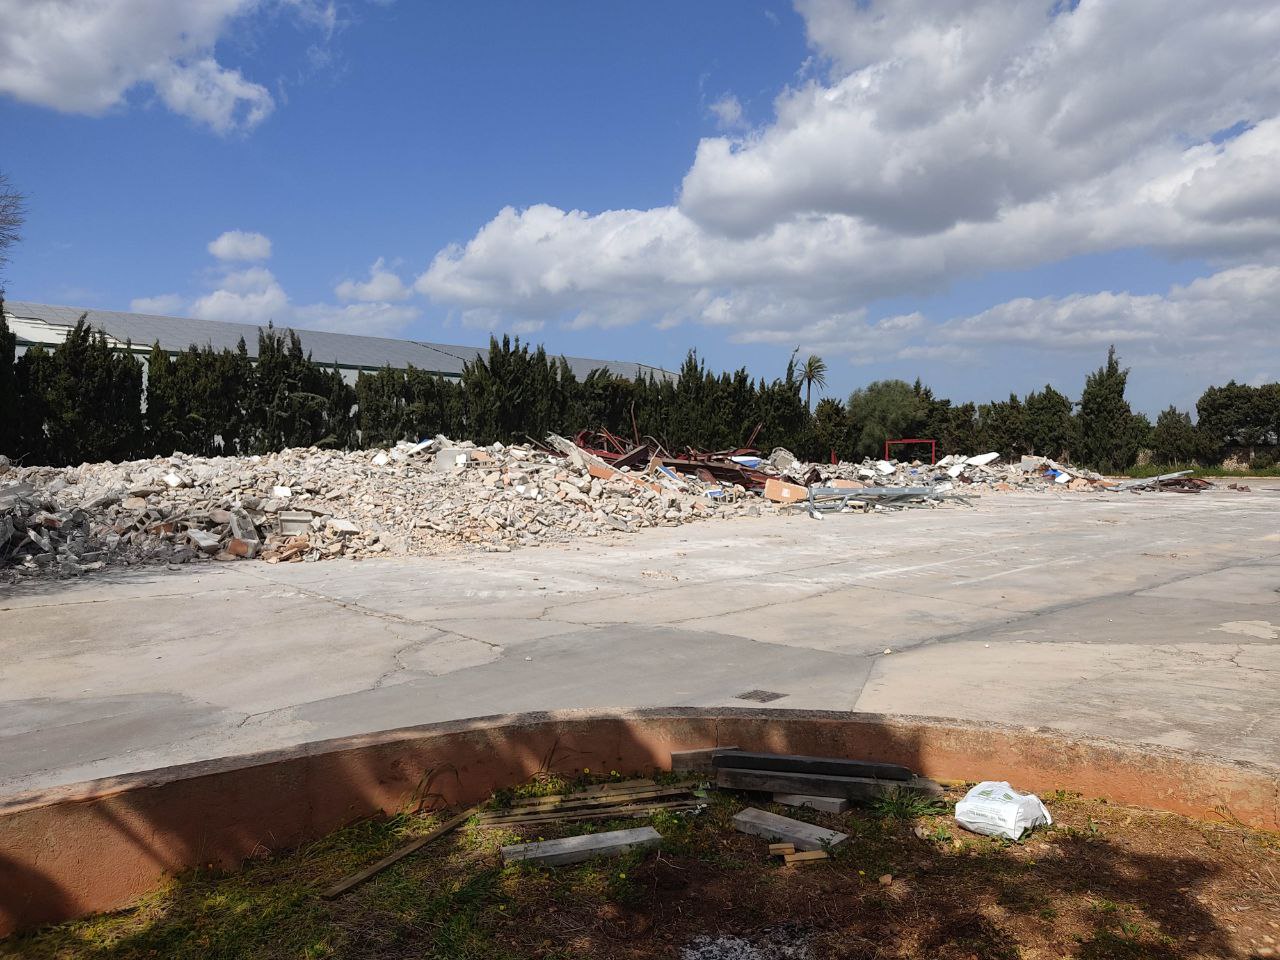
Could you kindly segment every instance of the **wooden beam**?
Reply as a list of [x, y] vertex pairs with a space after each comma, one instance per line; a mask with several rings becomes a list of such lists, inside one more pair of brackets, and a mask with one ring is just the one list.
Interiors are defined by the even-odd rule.
[[482, 817], [479, 821], [480, 826], [498, 826], [565, 821], [618, 818], [641, 816], [654, 811], [666, 809], [673, 810], [697, 809], [703, 802], [686, 799], [672, 801], [621, 805], [613, 807], [512, 815], [503, 817]]
[[899, 781], [910, 781], [913, 775], [907, 768], [895, 764], [834, 758], [733, 751], [715, 751], [712, 761], [716, 769], [729, 768], [813, 774]]
[[368, 867], [340, 881], [320, 894], [325, 899], [333, 899], [342, 894], [447, 833], [477, 813], [479, 808], [471, 808], [446, 820], [421, 837], [417, 838], [399, 849]]
[[942, 797], [942, 789], [936, 782], [918, 777], [906, 782], [902, 782], [864, 778], [828, 776], [797, 773], [745, 770], [722, 768], [716, 772], [716, 784], [719, 788], [776, 793], [790, 793], [814, 796], [842, 797], [856, 803], [868, 803], [899, 791], [906, 791], [926, 797]]
[[753, 808], [747, 808], [733, 817], [733, 825], [738, 831], [767, 839], [773, 842], [791, 843], [798, 851], [815, 851], [835, 848], [848, 841], [848, 835]]
[[615, 856], [636, 848], [645, 849], [658, 846], [662, 838], [651, 826], [632, 829], [506, 846], [501, 848], [504, 863], [527, 862], [550, 866], [576, 863], [599, 856]]

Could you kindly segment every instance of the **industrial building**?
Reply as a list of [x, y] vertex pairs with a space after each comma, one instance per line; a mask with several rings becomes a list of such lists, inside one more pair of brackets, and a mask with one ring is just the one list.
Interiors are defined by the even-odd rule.
[[[32, 345], [56, 346], [84, 315], [89, 325], [103, 332], [117, 349], [129, 349], [145, 359], [155, 342], [172, 355], [194, 346], [235, 349], [242, 338], [251, 357], [256, 357], [259, 325], [154, 315], [5, 300], [4, 313], [11, 331], [16, 335], [18, 355]], [[348, 382], [353, 382], [360, 371], [372, 372], [388, 366], [398, 369], [411, 367], [447, 378], [461, 378], [465, 363], [487, 358], [487, 348], [403, 339], [364, 336], [289, 327], [297, 332], [303, 347], [317, 363], [335, 364]], [[576, 378], [581, 380], [598, 367], [625, 378], [652, 375], [660, 379], [675, 376], [662, 368], [634, 362], [565, 357]]]

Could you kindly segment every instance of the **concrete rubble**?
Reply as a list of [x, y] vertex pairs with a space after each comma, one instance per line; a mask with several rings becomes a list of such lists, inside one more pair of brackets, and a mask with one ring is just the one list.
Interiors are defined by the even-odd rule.
[[[980, 490], [1092, 490], [1108, 483], [1098, 475], [1030, 456], [1015, 464], [1001, 464], [995, 454], [945, 458], [934, 465], [867, 460], [860, 463], [808, 464], [779, 448], [770, 455], [696, 455], [697, 460], [630, 457], [631, 463], [615, 466], [579, 444], [553, 435], [544, 447], [495, 444], [483, 447], [439, 436], [416, 444], [403, 442], [388, 450], [340, 451], [300, 448], [259, 456], [205, 458], [181, 454], [148, 460], [63, 467], [20, 467], [0, 456], [0, 570], [6, 578], [79, 575], [111, 564], [184, 563], [201, 560], [313, 561], [327, 558], [438, 553], [451, 547], [468, 546], [492, 552], [714, 518], [752, 515], [808, 500], [810, 486], [853, 490], [865, 508], [884, 509], [901, 507], [904, 500], [936, 502], [942, 493]], [[886, 487], [908, 496], [884, 497]]]

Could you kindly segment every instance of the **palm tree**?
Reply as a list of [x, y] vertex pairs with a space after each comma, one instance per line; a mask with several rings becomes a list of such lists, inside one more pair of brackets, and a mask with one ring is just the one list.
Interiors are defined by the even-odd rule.
[[815, 384], [824, 389], [826, 385], [825, 375], [828, 369], [822, 358], [816, 355], [810, 355], [804, 363], [801, 373], [801, 379], [806, 383], [806, 406], [812, 413], [811, 398], [811, 388]]

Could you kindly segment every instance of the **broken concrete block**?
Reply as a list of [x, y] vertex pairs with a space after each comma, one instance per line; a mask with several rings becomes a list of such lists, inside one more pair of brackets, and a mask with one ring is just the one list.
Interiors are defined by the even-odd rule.
[[504, 865], [515, 862], [526, 862], [548, 866], [572, 864], [600, 856], [615, 856], [636, 848], [644, 849], [658, 846], [663, 838], [651, 826], [596, 834], [505, 846], [501, 850]]
[[775, 793], [773, 797], [774, 802], [782, 805], [800, 808], [805, 807], [823, 812], [836, 813], [843, 813], [849, 809], [848, 800], [841, 798], [825, 797], [795, 794]]
[[333, 518], [328, 521], [327, 527], [331, 532], [342, 534], [358, 534], [362, 532], [362, 528], [357, 524], [347, 519]]
[[190, 486], [190, 481], [184, 476], [175, 471], [171, 471], [163, 477], [164, 482], [171, 488], [180, 488]]
[[199, 530], [191, 529], [186, 531], [186, 536], [197, 548], [203, 552], [212, 554], [218, 552], [221, 548], [221, 543], [218, 537], [212, 534]]
[[767, 839], [773, 842], [788, 842], [793, 844], [797, 850], [808, 851], [833, 849], [848, 841], [848, 835], [753, 808], [748, 808], [733, 817], [734, 826], [738, 831]]
[[310, 530], [312, 514], [306, 511], [280, 511], [276, 517], [280, 534], [291, 535], [305, 534]]
[[291, 487], [277, 485], [272, 487], [272, 497], [279, 499], [290, 499], [292, 496], [292, 491]]
[[434, 469], [439, 472], [445, 472], [459, 470], [465, 467], [469, 459], [471, 450], [452, 447], [440, 450], [435, 456]]
[[242, 540], [256, 542], [260, 540], [256, 527], [252, 519], [244, 509], [237, 508], [230, 512], [230, 520], [233, 536]]
[[372, 458], [372, 463], [376, 466], [386, 466], [390, 461], [390, 456], [384, 451], [380, 451]]

